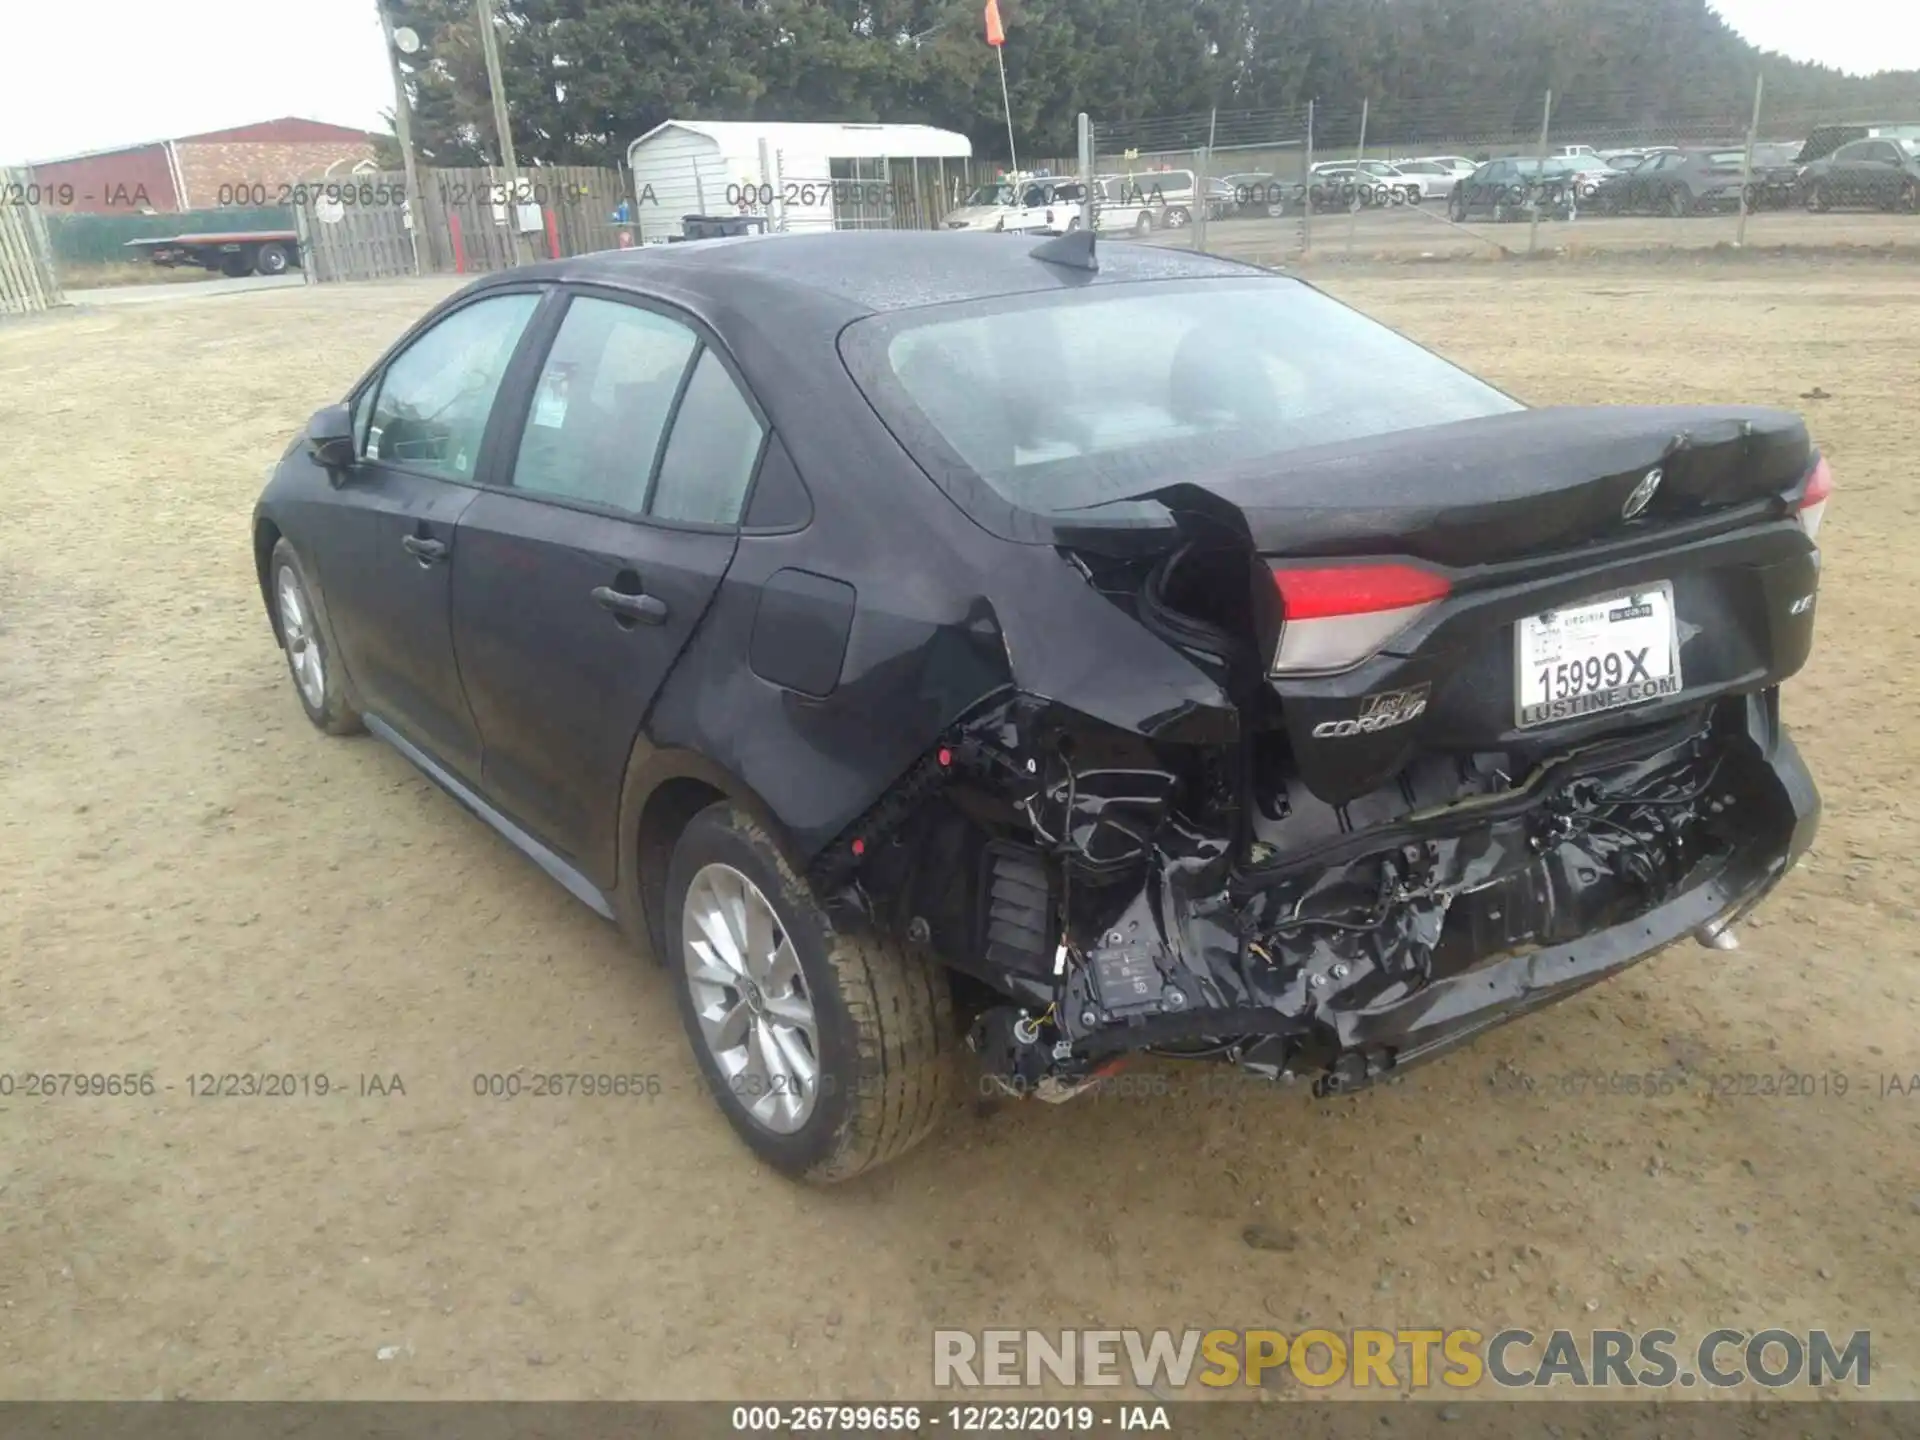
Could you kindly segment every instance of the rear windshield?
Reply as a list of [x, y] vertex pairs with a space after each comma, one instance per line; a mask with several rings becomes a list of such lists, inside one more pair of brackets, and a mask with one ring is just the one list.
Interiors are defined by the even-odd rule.
[[1014, 509], [1057, 517], [1091, 506], [1107, 506], [1095, 519], [1134, 520], [1158, 507], [1109, 504], [1213, 468], [1274, 457], [1309, 446], [1516, 410], [1518, 402], [1376, 322], [1294, 280], [1264, 278], [1107, 285], [883, 314], [851, 326], [842, 341], [849, 367], [891, 429], [936, 480], [971, 475]]

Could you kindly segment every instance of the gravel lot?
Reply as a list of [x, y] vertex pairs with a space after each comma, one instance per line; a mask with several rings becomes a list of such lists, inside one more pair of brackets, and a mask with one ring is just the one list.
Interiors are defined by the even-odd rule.
[[[310, 410], [336, 396], [444, 283], [301, 289], [76, 311], [0, 326], [0, 418], [8, 480], [0, 554], [0, 1074], [152, 1072], [154, 1095], [0, 1099], [0, 1397], [448, 1398], [925, 1396], [934, 1326], [1476, 1325], [1872, 1329], [1876, 1396], [1920, 1397], [1920, 1064], [1915, 853], [1920, 732], [1905, 701], [1920, 665], [1914, 382], [1920, 272], [1882, 261], [1337, 268], [1320, 277], [1334, 291], [1534, 402], [1745, 400], [1804, 408], [1836, 468], [1817, 653], [1786, 704], [1828, 801], [1819, 847], [1728, 956], [1687, 946], [1369, 1095], [1323, 1105], [1290, 1092], [1111, 1096], [1054, 1107], [958, 1103], [943, 1136], [892, 1170], [828, 1193], [796, 1188], [755, 1166], [699, 1091], [661, 974], [377, 741], [324, 739], [305, 723], [268, 630], [250, 564], [247, 517], [266, 468]], [[474, 1076], [517, 1070], [658, 1075], [651, 1098], [478, 1099]], [[327, 1097], [197, 1099], [198, 1076], [262, 1070], [329, 1077]], [[1574, 1093], [1559, 1077], [1585, 1071], [1679, 1075], [1673, 1094]], [[1816, 1077], [1815, 1094], [1739, 1093], [1779, 1074]]]

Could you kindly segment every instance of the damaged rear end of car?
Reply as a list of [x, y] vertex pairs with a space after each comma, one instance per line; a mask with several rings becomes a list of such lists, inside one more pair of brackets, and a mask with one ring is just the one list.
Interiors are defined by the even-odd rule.
[[[1055, 611], [1001, 615], [1011, 684], [982, 698], [813, 862], [816, 889], [943, 957], [973, 1002], [970, 1040], [985, 1070], [1013, 1090], [1064, 1098], [1137, 1053], [1221, 1061], [1330, 1094], [1355, 1090], [1691, 937], [1718, 948], [1813, 840], [1819, 796], [1780, 718], [1779, 687], [1809, 656], [1829, 472], [1796, 415], [1741, 407], [1524, 407], [1301, 285], [1286, 326], [1261, 325], [1249, 296], [1222, 296], [1197, 349], [1146, 294], [1103, 303], [1134, 311], [1022, 327], [1012, 356], [985, 309], [918, 335], [905, 323], [846, 346], [850, 368], [909, 452], [981, 524], [1060, 577]], [[1145, 631], [1153, 646], [1125, 657], [1101, 647], [1084, 605]], [[1319, 325], [1348, 343], [1315, 348]]]

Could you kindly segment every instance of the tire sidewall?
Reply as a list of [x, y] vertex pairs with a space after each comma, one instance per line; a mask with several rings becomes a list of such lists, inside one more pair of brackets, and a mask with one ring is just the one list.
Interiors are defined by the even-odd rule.
[[[764, 833], [724, 802], [699, 813], [683, 831], [670, 863], [663, 908], [665, 960], [679, 1012], [702, 1080], [736, 1132], [765, 1161], [791, 1176], [803, 1176], [835, 1155], [850, 1124], [860, 1079], [854, 1029], [829, 954], [833, 931], [802, 880], [793, 875]], [[696, 1017], [682, 938], [684, 905], [693, 877], [704, 865], [719, 862], [749, 877], [771, 904], [794, 947], [814, 1009], [819, 1043], [820, 1079], [815, 1108], [801, 1129], [780, 1135], [758, 1124], [720, 1070]]]
[[289, 268], [289, 261], [285, 249], [278, 245], [265, 245], [256, 253], [255, 268], [261, 275], [274, 276], [282, 274]]

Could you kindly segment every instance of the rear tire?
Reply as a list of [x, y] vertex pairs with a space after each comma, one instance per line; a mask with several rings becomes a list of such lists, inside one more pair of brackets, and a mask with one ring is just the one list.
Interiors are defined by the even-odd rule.
[[1669, 215], [1674, 218], [1683, 218], [1692, 213], [1693, 205], [1691, 193], [1685, 186], [1676, 186], [1667, 195], [1667, 207]]
[[253, 258], [244, 251], [239, 253], [225, 255], [221, 258], [220, 267], [222, 273], [231, 278], [241, 278], [253, 272]]
[[256, 255], [254, 267], [260, 275], [275, 276], [285, 273], [289, 266], [289, 258], [286, 250], [282, 245], [274, 243], [260, 245]]
[[1808, 189], [1805, 200], [1805, 207], [1810, 213], [1825, 213], [1830, 207], [1825, 182], [1815, 181]]
[[[699, 812], [680, 834], [668, 873], [664, 912], [670, 970], [681, 1016], [700, 1070], [728, 1122], [760, 1159], [788, 1175], [817, 1183], [840, 1182], [902, 1155], [929, 1135], [942, 1116], [950, 1088], [956, 1039], [949, 982], [932, 955], [879, 934], [838, 932], [808, 885], [755, 820], [725, 801]], [[730, 964], [729, 943], [743, 964]]]
[[300, 703], [312, 725], [328, 735], [341, 736], [358, 733], [364, 729], [360, 714], [349, 700], [323, 600], [290, 542], [283, 537], [276, 542], [269, 561], [269, 585], [276, 627]]
[[1133, 227], [1133, 233], [1138, 236], [1144, 236], [1150, 234], [1155, 227], [1150, 212], [1142, 211], [1137, 217]]

